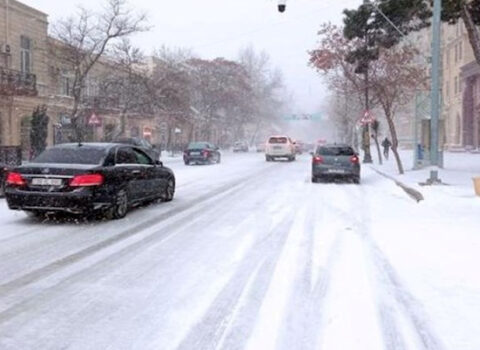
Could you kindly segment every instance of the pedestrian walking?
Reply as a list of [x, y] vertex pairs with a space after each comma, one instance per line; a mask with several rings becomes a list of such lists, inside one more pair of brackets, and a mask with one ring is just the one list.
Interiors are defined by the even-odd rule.
[[390, 140], [386, 137], [382, 142], [382, 147], [383, 145], [385, 159], [387, 159], [388, 161], [389, 155], [389, 151], [392, 144]]

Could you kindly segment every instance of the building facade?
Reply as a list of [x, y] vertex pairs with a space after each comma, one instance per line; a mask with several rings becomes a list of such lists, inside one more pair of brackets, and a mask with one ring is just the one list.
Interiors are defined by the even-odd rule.
[[465, 146], [464, 119], [464, 107], [465, 81], [462, 74], [462, 68], [472, 60], [473, 54], [466, 30], [461, 20], [457, 24], [453, 25], [444, 24], [442, 28], [442, 57], [443, 61], [442, 78], [442, 118], [445, 124], [445, 145], [446, 149], [453, 149]]
[[[33, 111], [39, 106], [46, 105], [49, 118], [47, 144], [51, 145], [57, 143], [71, 141], [73, 133], [70, 117], [73, 106], [73, 67], [61, 57], [62, 43], [48, 36], [48, 15], [16, 0], [0, 0], [0, 146], [21, 146], [24, 159], [28, 158], [30, 151], [30, 122]], [[115, 71], [115, 65], [107, 59], [103, 59], [95, 65], [86, 80], [82, 98], [82, 107], [87, 129], [87, 139], [98, 141], [110, 140], [121, 131], [121, 100], [116, 104], [99, 99], [99, 81], [109, 73]], [[124, 122], [126, 126], [124, 136], [132, 136], [145, 137], [155, 144], [160, 144], [159, 120], [152, 115], [139, 113], [127, 113]], [[88, 126], [88, 119], [94, 113], [101, 122], [95, 126]]]

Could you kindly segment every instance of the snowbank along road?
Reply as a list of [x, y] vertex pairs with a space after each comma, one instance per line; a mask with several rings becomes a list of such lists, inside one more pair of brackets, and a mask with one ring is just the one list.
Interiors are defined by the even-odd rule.
[[[9, 211], [4, 200], [0, 201], [0, 349], [342, 349], [456, 349], [480, 349], [480, 322], [471, 323], [480, 313], [480, 283], [452, 288], [452, 284], [442, 282], [442, 271], [408, 248], [418, 246], [417, 237], [430, 233], [420, 230], [413, 232], [411, 223], [418, 217], [428, 217], [432, 207], [413, 201], [391, 181], [364, 167], [361, 185], [332, 183], [314, 184], [310, 183], [310, 157], [302, 156], [295, 162], [266, 163], [263, 154], [225, 154], [220, 165], [187, 167], [178, 161], [166, 161], [174, 170], [178, 179], [175, 201], [134, 209], [125, 219], [117, 221], [47, 220], [41, 223], [18, 212]], [[470, 245], [480, 247], [479, 240], [474, 233], [475, 223], [471, 223]], [[469, 298], [447, 303], [457, 291], [470, 294]], [[438, 255], [443, 246], [430, 245], [425, 254]], [[458, 306], [469, 310], [464, 319], [454, 316]], [[404, 242], [401, 248], [391, 242]]]

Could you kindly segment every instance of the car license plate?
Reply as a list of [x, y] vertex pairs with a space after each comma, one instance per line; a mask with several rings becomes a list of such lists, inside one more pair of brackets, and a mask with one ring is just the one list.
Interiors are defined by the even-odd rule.
[[344, 174], [345, 172], [345, 170], [341, 169], [329, 169], [328, 171], [329, 173], [340, 174]]
[[62, 179], [41, 178], [33, 178], [32, 181], [32, 185], [37, 186], [61, 186], [62, 184]]
[[281, 150], [283, 148], [280, 146], [274, 146], [273, 149], [277, 150]]
[[190, 155], [197, 156], [195, 155], [200, 155], [200, 152], [190, 152]]

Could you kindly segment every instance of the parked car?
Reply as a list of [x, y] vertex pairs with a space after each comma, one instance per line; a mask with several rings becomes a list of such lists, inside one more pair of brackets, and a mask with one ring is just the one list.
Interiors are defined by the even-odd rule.
[[266, 146], [266, 144], [263, 140], [263, 142], [258, 142], [256, 145], [256, 152], [265, 152]]
[[317, 182], [323, 179], [329, 179], [337, 178], [350, 179], [356, 184], [360, 183], [360, 163], [358, 155], [350, 145], [336, 144], [317, 146], [316, 150], [312, 155], [312, 182]]
[[295, 145], [291, 139], [287, 136], [271, 136], [268, 140], [266, 144], [265, 157], [266, 155], [266, 161], [273, 161], [279, 158], [285, 158], [290, 161], [294, 161], [296, 157]]
[[221, 163], [221, 154], [218, 147], [208, 142], [191, 142], [188, 146], [184, 151], [183, 157], [185, 165], [194, 164], [206, 164]]
[[130, 144], [142, 149], [145, 153], [146, 153], [154, 160], [159, 160], [161, 155], [161, 152], [147, 140], [143, 138], [135, 137], [121, 137], [114, 140], [115, 143]]
[[234, 143], [233, 148], [233, 152], [247, 152], [249, 151], [249, 147], [247, 142], [245, 141], [238, 141]]
[[12, 169], [7, 176], [5, 193], [9, 209], [23, 210], [38, 217], [48, 212], [66, 212], [74, 214], [89, 214], [97, 212], [111, 219], [122, 219], [131, 207], [147, 201], [158, 199], [169, 201], [173, 200], [175, 188], [175, 177], [173, 172], [159, 161], [155, 161], [141, 149], [131, 145], [108, 143], [79, 143], [74, 144], [62, 144], [47, 149], [29, 163]]

